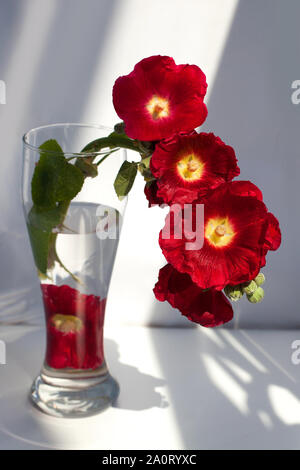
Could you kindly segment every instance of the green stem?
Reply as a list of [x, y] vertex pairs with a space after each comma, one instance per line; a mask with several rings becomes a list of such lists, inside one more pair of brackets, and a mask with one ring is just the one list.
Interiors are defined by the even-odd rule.
[[98, 167], [103, 161], [105, 161], [107, 157], [111, 155], [111, 154], [116, 152], [117, 150], [118, 152], [118, 148], [117, 148], [113, 150], [112, 150], [104, 155], [99, 161], [95, 163]]
[[56, 251], [56, 246], [55, 249], [55, 259], [60, 265], [71, 277], [74, 281], [78, 283], [83, 285], [82, 281], [67, 268], [63, 263], [59, 257]]
[[124, 135], [113, 133], [108, 136], [94, 140], [84, 147], [81, 153], [95, 153], [99, 151], [104, 148], [114, 148], [118, 147], [127, 149], [139, 152], [141, 152], [141, 150], [139, 142], [131, 139]]
[[[60, 260], [57, 255], [56, 248], [56, 242], [58, 234], [59, 233], [51, 233], [51, 237], [50, 242], [48, 249], [48, 269], [51, 269], [53, 266], [55, 261], [59, 262], [64, 269], [66, 267], [62, 265], [62, 264]], [[60, 222], [58, 226], [63, 226], [64, 221], [71, 202], [72, 201], [65, 201], [60, 203], [60, 207], [62, 211], [61, 213]], [[69, 273], [67, 269], [65, 270]]]

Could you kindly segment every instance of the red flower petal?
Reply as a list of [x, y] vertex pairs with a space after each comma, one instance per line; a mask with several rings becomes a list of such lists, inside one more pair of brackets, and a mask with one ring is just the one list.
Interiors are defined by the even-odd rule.
[[263, 196], [261, 190], [255, 185], [252, 182], [248, 181], [235, 181], [231, 183], [230, 189], [232, 194], [235, 194], [241, 196], [251, 196], [256, 198], [261, 201], [263, 201]]
[[105, 299], [100, 300], [100, 297], [82, 294], [78, 291], [66, 285], [58, 286], [47, 284], [41, 285], [46, 316], [47, 334], [47, 340], [46, 363], [53, 368], [94, 369], [101, 366], [104, 360], [103, 347], [103, 330], [105, 307]]
[[192, 202], [197, 199], [206, 195], [208, 191], [215, 188], [225, 182], [231, 181], [234, 177], [239, 175], [240, 171], [238, 167], [234, 149], [222, 142], [220, 138], [211, 133], [194, 133], [191, 135], [181, 133], [157, 144], [151, 159], [150, 167], [153, 174], [158, 180], [158, 188], [157, 195], [163, 199], [167, 204], [178, 203], [182, 204]]
[[194, 284], [189, 275], [177, 272], [169, 263], [159, 271], [159, 279], [154, 289], [154, 293], [157, 299], [161, 301], [167, 300], [171, 306], [180, 310], [182, 314], [192, 321], [206, 327], [213, 327], [221, 325], [229, 321], [233, 318], [233, 312], [231, 304], [222, 292], [211, 289], [208, 291], [204, 291]]
[[[189, 237], [189, 232], [185, 233], [184, 218], [180, 221], [169, 214], [166, 220], [166, 226], [160, 235], [160, 245], [167, 260], [180, 272], [189, 274], [194, 282], [203, 289], [210, 288], [223, 289], [226, 284], [234, 285], [251, 280], [257, 275], [260, 269], [264, 265], [265, 239], [269, 240], [267, 233], [268, 226], [270, 232], [273, 225], [269, 226], [269, 216], [264, 203], [253, 197], [245, 196], [239, 196], [235, 194], [236, 187], [235, 183], [227, 183], [212, 191], [204, 201], [204, 242], [202, 248], [188, 251], [186, 243], [191, 241]], [[192, 206], [192, 220], [194, 227], [202, 225], [196, 219], [196, 202]], [[178, 227], [181, 223], [183, 235], [181, 239], [176, 238], [176, 228], [178, 234]], [[165, 236], [170, 225], [170, 237]]]
[[146, 141], [160, 140], [180, 131], [189, 131], [202, 124], [207, 116], [207, 109], [203, 101], [207, 87], [205, 75], [196, 65], [176, 65], [172, 57], [162, 56], [152, 56], [141, 61], [135, 65], [134, 69], [130, 74], [118, 78], [113, 88], [113, 104], [118, 115], [125, 123], [125, 132], [129, 137]]
[[269, 212], [268, 215], [268, 227], [266, 232], [265, 239], [264, 247], [266, 251], [270, 250], [274, 251], [278, 249], [281, 243], [281, 233], [278, 220], [276, 218], [273, 214]]
[[157, 183], [156, 181], [152, 181], [150, 184], [148, 183], [145, 185], [144, 192], [147, 199], [149, 203], [149, 207], [151, 207], [153, 205], [163, 205], [164, 203], [163, 199], [159, 197], [158, 197], [157, 193], [158, 189]]

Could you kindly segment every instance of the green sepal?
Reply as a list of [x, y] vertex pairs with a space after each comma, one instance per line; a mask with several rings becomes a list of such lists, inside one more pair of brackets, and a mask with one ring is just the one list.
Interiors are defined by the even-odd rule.
[[154, 181], [155, 179], [150, 169], [150, 164], [151, 156], [149, 156], [147, 157], [142, 159], [140, 163], [139, 161], [138, 168], [139, 172], [140, 172], [144, 179], [147, 183], [150, 182]]
[[237, 301], [241, 298], [243, 297], [243, 293], [242, 286], [241, 284], [233, 286], [231, 285], [229, 285], [225, 286], [224, 291], [225, 295], [232, 301]]

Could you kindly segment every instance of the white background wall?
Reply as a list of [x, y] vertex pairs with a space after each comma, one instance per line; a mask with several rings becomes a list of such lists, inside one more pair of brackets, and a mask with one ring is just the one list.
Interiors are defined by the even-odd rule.
[[[209, 85], [207, 99], [209, 114], [203, 129], [213, 131], [236, 149], [243, 179], [251, 179], [263, 189], [267, 205], [280, 219], [284, 240], [280, 252], [268, 256], [266, 299], [257, 307], [243, 301], [239, 304], [236, 319], [230, 326], [296, 327], [300, 325], [300, 314], [298, 305], [299, 239], [300, 227], [298, 206], [300, 106], [291, 104], [291, 83], [299, 78], [300, 36], [299, 24], [300, 4], [297, 0], [87, 0], [0, 0], [0, 78], [7, 84], [7, 105], [0, 105], [0, 210], [1, 216], [0, 239], [0, 303], [2, 314], [30, 309], [40, 296], [27, 237], [20, 202], [21, 163], [22, 155], [21, 135], [29, 128], [53, 122], [95, 122], [112, 126], [118, 119], [111, 103], [111, 88], [117, 76], [130, 72], [136, 62], [150, 54], [172, 55], [177, 63], [195, 63], [205, 71]], [[108, 313], [111, 322], [166, 324], [173, 322], [186, 325], [179, 313], [155, 301], [152, 292], [158, 270], [164, 263], [157, 242], [158, 233], [163, 223], [163, 212], [158, 209], [148, 210], [143, 194], [143, 183], [140, 177], [131, 194], [111, 291]]]

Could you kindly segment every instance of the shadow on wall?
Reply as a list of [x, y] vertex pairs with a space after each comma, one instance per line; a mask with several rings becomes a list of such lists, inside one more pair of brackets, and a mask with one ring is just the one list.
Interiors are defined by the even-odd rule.
[[[299, 253], [297, 237], [300, 227], [298, 212], [300, 164], [298, 139], [300, 120], [300, 108], [291, 103], [291, 83], [299, 78], [300, 32], [298, 25], [300, 5], [296, 0], [284, 3], [279, 0], [240, 0], [218, 70], [208, 104], [208, 118], [202, 130], [213, 131], [236, 149], [241, 169], [240, 179], [250, 179], [264, 190], [264, 199], [269, 209], [279, 218], [283, 234], [283, 244], [279, 251], [268, 256], [268, 266], [264, 271], [266, 275], [265, 300], [257, 306], [243, 300], [238, 304], [239, 326], [259, 328], [299, 328], [300, 318], [296, 293], [298, 289]], [[172, 394], [172, 405], [176, 412], [177, 423], [187, 448], [215, 448], [216, 442], [224, 448], [294, 448], [298, 446], [300, 416], [298, 384], [281, 365], [283, 352], [288, 346], [274, 343], [274, 338], [266, 344], [263, 335], [255, 343], [250, 334], [238, 332], [238, 337], [228, 330], [220, 329], [208, 330], [202, 336], [196, 329], [188, 331], [189, 341], [184, 340], [185, 332], [173, 330], [172, 337], [176, 336], [176, 349], [172, 344], [175, 338], [161, 341], [162, 332], [152, 330], [153, 346]], [[194, 398], [194, 410], [191, 412], [190, 401]], [[198, 414], [198, 424], [193, 417]], [[284, 406], [292, 402], [291, 408]], [[234, 320], [229, 326], [234, 327]]]
[[46, 45], [42, 55], [32, 88], [30, 103], [34, 106], [29, 110], [29, 114], [36, 123], [79, 121], [85, 108], [89, 94], [89, 89], [94, 77], [94, 73], [100, 62], [103, 48], [106, 44], [106, 35], [109, 30], [110, 24], [120, 0], [93, 0], [89, 0], [85, 9], [80, 0], [66, 0], [62, 2], [56, 0], [56, 6], [55, 19], [49, 32]]
[[1, 79], [6, 79], [5, 74], [6, 68], [9, 61], [15, 44], [15, 40], [22, 21], [24, 9], [25, 9], [25, 2], [19, 2], [15, 0], [8, 2], [5, 0], [0, 0], [0, 7], [1, 11], [0, 20], [0, 30], [1, 34], [0, 49]]
[[[204, 125], [200, 130], [213, 132], [235, 148], [241, 170], [240, 179], [253, 181], [263, 190], [265, 202], [269, 209], [279, 219], [282, 231], [283, 241], [279, 251], [267, 254], [267, 267], [262, 270], [266, 276], [265, 299], [261, 304], [252, 305], [244, 299], [233, 306], [236, 312], [234, 320], [225, 327], [262, 328], [298, 328], [300, 324], [300, 316], [297, 297], [300, 257], [298, 246], [298, 236], [300, 228], [299, 207], [300, 194], [299, 183], [300, 171], [299, 144], [298, 139], [300, 124], [300, 107], [291, 103], [291, 85], [293, 81], [300, 78], [298, 60], [300, 53], [300, 32], [299, 27], [300, 3], [294, 0], [285, 3], [280, 0], [240, 0], [224, 49], [209, 97], [208, 106], [208, 117]], [[159, 312], [164, 313], [163, 309], [156, 301], [153, 306], [153, 315], [156, 319]]]
[[[52, 122], [80, 121], [86, 103], [95, 69], [99, 63], [112, 17], [119, 0], [89, 0], [87, 8], [82, 8], [81, 0], [54, 0], [46, 5], [38, 0], [12, 0], [8, 2], [0, 0], [1, 6], [0, 28], [4, 21], [0, 39], [1, 79], [5, 80], [7, 87], [7, 105], [0, 107], [1, 150], [3, 155], [9, 155], [8, 159], [2, 159], [0, 181], [0, 209], [2, 221], [0, 251], [1, 259], [11, 252], [12, 256], [7, 262], [7, 269], [1, 269], [0, 319], [9, 312], [4, 310], [8, 299], [1, 300], [2, 294], [6, 295], [8, 286], [10, 291], [16, 289], [20, 295], [17, 301], [26, 302], [20, 293], [24, 286], [24, 278], [37, 299], [39, 294], [33, 262], [26, 236], [11, 236], [12, 232], [19, 234], [26, 232], [20, 200], [21, 162], [22, 149], [20, 136], [31, 127]], [[15, 252], [19, 253], [18, 260], [13, 256]], [[23, 312], [21, 320], [26, 317]]]
[[25, 234], [24, 235], [11, 232], [0, 232], [1, 279], [0, 288], [0, 325], [22, 323], [40, 317], [43, 310], [41, 298], [41, 294], [31, 252], [30, 244]]
[[268, 255], [266, 269], [265, 300], [260, 304], [255, 306], [246, 302], [241, 303], [240, 327], [278, 328], [283, 327], [300, 327], [298, 300], [295, 294], [298, 289], [299, 260], [298, 237], [300, 228], [299, 209], [300, 190], [299, 185], [300, 168], [299, 149], [300, 106], [291, 103], [291, 84], [295, 79], [299, 79], [300, 34], [299, 25], [300, 5], [297, 0], [286, 2], [278, 0], [240, 0], [210, 95], [208, 106], [208, 118], [202, 130], [212, 131], [235, 148], [241, 170], [240, 179], [251, 180], [263, 190], [265, 202], [270, 210], [278, 217], [282, 230], [283, 242], [279, 251]]
[[296, 366], [291, 364], [291, 332], [284, 332], [249, 330], [248, 332], [217, 329], [198, 330], [160, 329], [152, 328], [151, 333], [155, 352], [170, 392], [169, 401], [176, 418], [177, 426], [186, 449], [294, 449], [299, 447], [300, 408], [299, 386]]

